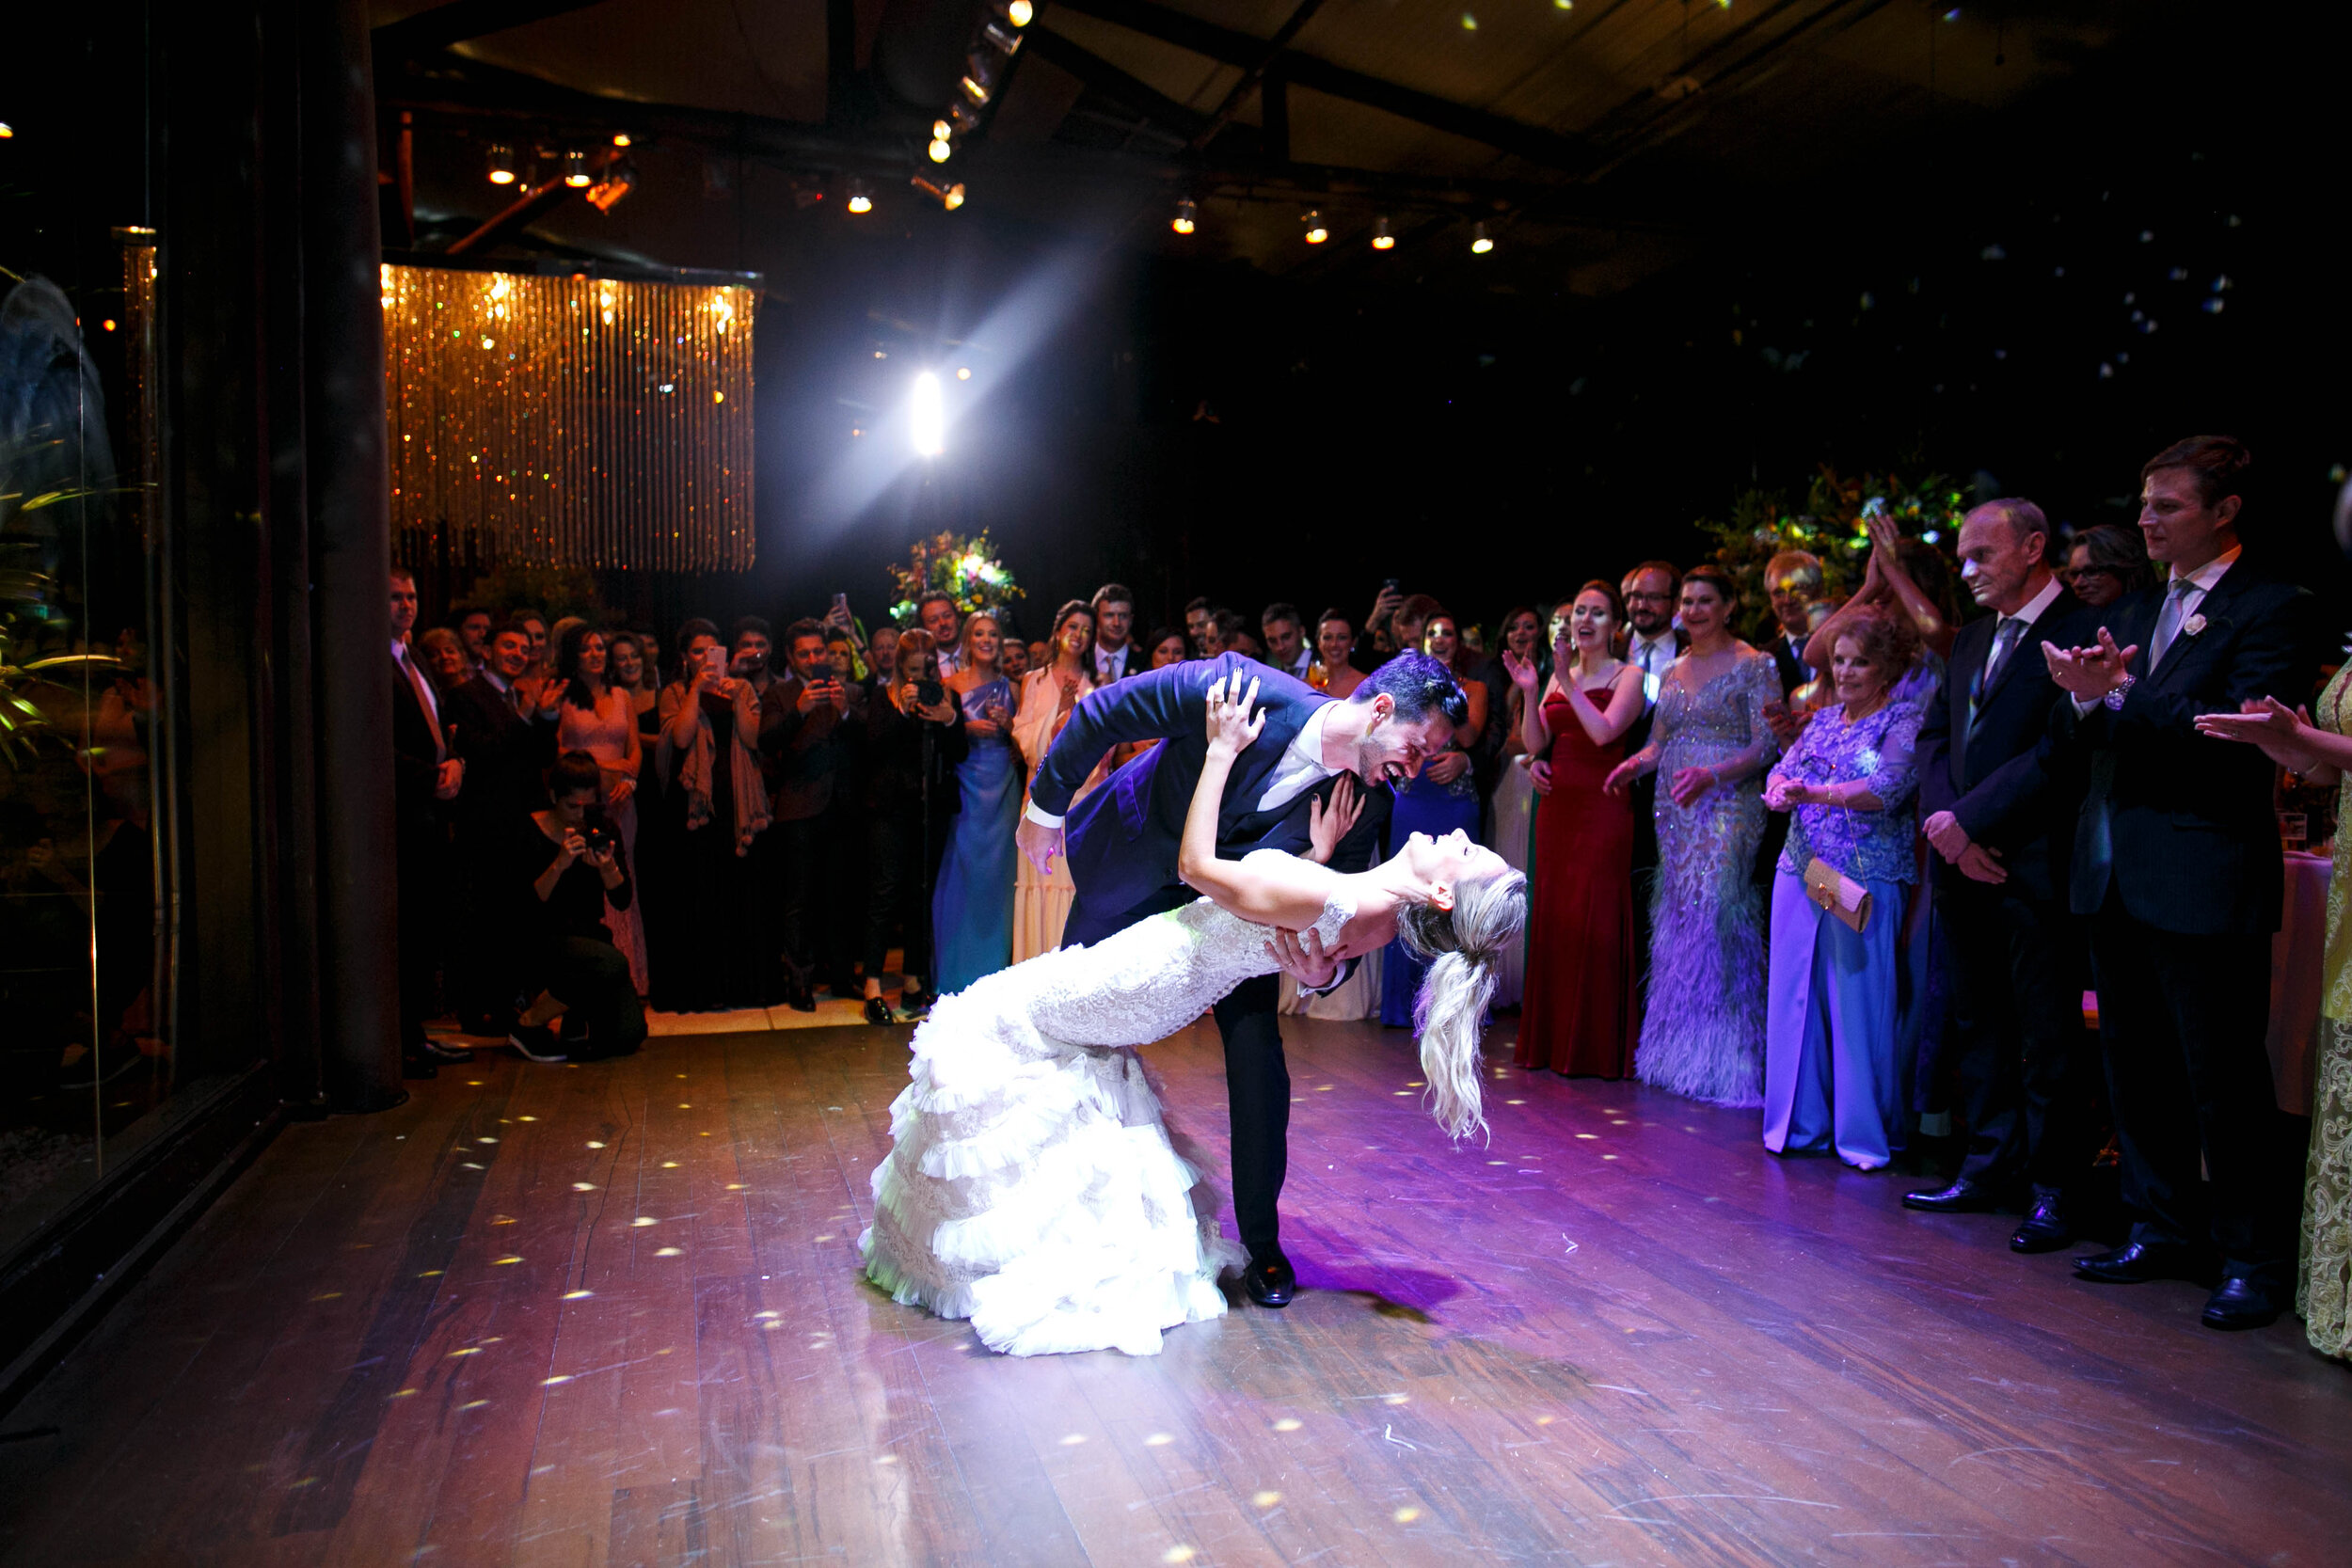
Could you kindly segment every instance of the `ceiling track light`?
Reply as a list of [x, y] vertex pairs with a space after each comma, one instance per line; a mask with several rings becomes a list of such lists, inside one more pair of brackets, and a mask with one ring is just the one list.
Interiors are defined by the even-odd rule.
[[1372, 248], [1384, 252], [1392, 248], [1396, 242], [1391, 228], [1391, 219], [1386, 216], [1375, 217], [1371, 243]]
[[1471, 243], [1470, 247], [1472, 253], [1482, 255], [1491, 252], [1495, 247], [1495, 241], [1489, 236], [1485, 221], [1480, 221], [1473, 224]]
[[634, 189], [638, 176], [633, 164], [624, 157], [607, 166], [600, 177], [585, 193], [585, 198], [600, 212], [608, 213]]
[[968, 74], [961, 79], [960, 87], [975, 106], [984, 106], [990, 100], [990, 88]]
[[976, 109], [960, 102], [950, 106], [946, 119], [955, 133], [967, 135], [977, 130], [980, 122], [980, 117]]
[[968, 53], [966, 63], [966, 82], [977, 85], [987, 94], [993, 96], [1002, 80], [1003, 58], [981, 47], [976, 47]]
[[1016, 28], [1025, 27], [1033, 20], [1035, 12], [1032, 0], [1009, 0], [1009, 3], [1001, 3], [997, 8], [999, 13]]
[[1310, 210], [1303, 217], [1305, 244], [1319, 245], [1326, 243], [1329, 237], [1328, 225], [1318, 211]]
[[872, 211], [873, 203], [870, 188], [864, 178], [853, 178], [850, 182], [847, 209], [851, 214], [862, 214]]
[[492, 143], [488, 150], [486, 173], [488, 181], [493, 184], [508, 185], [516, 182], [516, 161], [511, 148], [502, 143]]
[[612, 146], [620, 149], [626, 149], [633, 145], [633, 138], [628, 132], [615, 133], [612, 139]]
[[944, 211], [953, 212], [965, 203], [965, 187], [961, 182], [944, 187], [917, 174], [910, 179], [912, 184], [940, 201]]
[[930, 161], [936, 164], [943, 164], [948, 161], [954, 150], [952, 142], [944, 135], [935, 137], [929, 143], [927, 150]]
[[586, 189], [592, 182], [592, 178], [588, 170], [585, 153], [579, 150], [567, 150], [564, 155], [564, 173], [562, 180], [565, 186], [576, 189]]
[[1020, 32], [996, 20], [992, 20], [983, 26], [981, 35], [985, 41], [1007, 56], [1016, 54], [1022, 45], [1023, 40]]
[[1197, 230], [1197, 205], [1190, 197], [1181, 198], [1176, 204], [1175, 214], [1170, 225], [1172, 231], [1180, 235], [1192, 235]]

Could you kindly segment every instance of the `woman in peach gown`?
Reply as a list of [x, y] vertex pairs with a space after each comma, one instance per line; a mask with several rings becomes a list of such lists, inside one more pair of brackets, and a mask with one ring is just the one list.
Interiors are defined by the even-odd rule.
[[[637, 847], [635, 794], [641, 771], [642, 754], [637, 714], [629, 693], [608, 684], [609, 639], [594, 626], [576, 625], [567, 628], [558, 646], [556, 679], [563, 692], [558, 717], [557, 752], [584, 751], [596, 758], [603, 783], [601, 804], [607, 820], [620, 836], [628, 861], [634, 863]], [[626, 909], [607, 905], [605, 920], [616, 948], [628, 958], [633, 982], [641, 997], [648, 990], [644, 932], [638, 905], [634, 899]]]
[[[1048, 642], [1050, 661], [1029, 671], [1023, 682], [1021, 699], [1013, 722], [1015, 745], [1031, 777], [1077, 703], [1091, 691], [1093, 614], [1087, 601], [1073, 600], [1057, 610]], [[1057, 949], [1075, 889], [1065, 860], [1057, 859], [1051, 873], [1040, 873], [1026, 856], [1016, 856], [1012, 963]], [[1103, 783], [1107, 768], [1099, 763], [1073, 799], [1083, 797]]]

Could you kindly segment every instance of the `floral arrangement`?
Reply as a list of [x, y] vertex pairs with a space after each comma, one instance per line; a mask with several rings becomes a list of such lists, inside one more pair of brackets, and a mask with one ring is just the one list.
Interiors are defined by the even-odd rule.
[[1894, 474], [1869, 474], [1848, 480], [1824, 465], [1811, 483], [1801, 510], [1790, 508], [1783, 493], [1752, 488], [1736, 498], [1728, 523], [1697, 518], [1695, 527], [1716, 544], [1712, 558], [1731, 573], [1740, 589], [1743, 618], [1758, 635], [1770, 635], [1771, 613], [1764, 567], [1776, 554], [1791, 550], [1808, 551], [1822, 562], [1825, 594], [1841, 599], [1862, 584], [1872, 547], [1865, 514], [1874, 501], [1901, 535], [1934, 549], [1948, 561], [1969, 499], [1944, 476], [1931, 474], [1909, 484]]
[[911, 546], [908, 564], [888, 567], [898, 595], [889, 612], [894, 623], [911, 624], [917, 600], [928, 592], [945, 592], [952, 597], [960, 613], [968, 614], [985, 609], [998, 609], [1024, 593], [1008, 569], [994, 557], [993, 545], [985, 530], [968, 538], [946, 531]]

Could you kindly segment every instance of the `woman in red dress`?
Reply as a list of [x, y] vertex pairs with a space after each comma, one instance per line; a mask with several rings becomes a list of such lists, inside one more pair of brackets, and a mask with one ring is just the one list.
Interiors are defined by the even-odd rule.
[[1555, 619], [1554, 673], [1537, 704], [1534, 661], [1506, 654], [1505, 667], [1522, 695], [1524, 744], [1549, 767], [1549, 788], [1537, 808], [1523, 1012], [1515, 1059], [1519, 1067], [1611, 1079], [1629, 1076], [1636, 1027], [1631, 872], [1635, 820], [1628, 799], [1604, 793], [1601, 784], [1624, 756], [1624, 737], [1642, 715], [1645, 697], [1641, 672], [1613, 655], [1613, 638], [1625, 616], [1616, 589], [1598, 581], [1584, 584], [1568, 606], [1565, 625]]

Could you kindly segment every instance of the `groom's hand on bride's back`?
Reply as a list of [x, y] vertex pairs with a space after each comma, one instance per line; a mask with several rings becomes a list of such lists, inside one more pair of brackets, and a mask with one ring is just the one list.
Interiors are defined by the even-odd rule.
[[1041, 874], [1051, 875], [1055, 862], [1064, 851], [1064, 832], [1061, 827], [1049, 827], [1024, 816], [1017, 826], [1016, 842], [1020, 850]]

